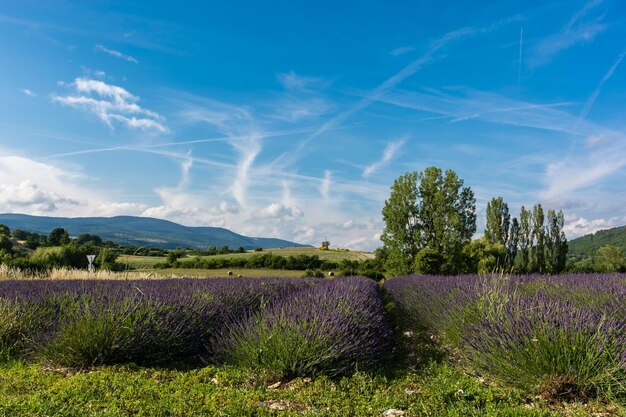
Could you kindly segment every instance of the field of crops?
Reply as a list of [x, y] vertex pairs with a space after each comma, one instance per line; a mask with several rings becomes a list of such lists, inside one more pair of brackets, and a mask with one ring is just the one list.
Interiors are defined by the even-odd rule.
[[[318, 256], [320, 260], [338, 261], [342, 260], [359, 261], [374, 258], [374, 254], [369, 252], [354, 251], [326, 250], [322, 250], [315, 248], [300, 247], [296, 248], [268, 249], [261, 252], [250, 251], [242, 253], [221, 254], [199, 257], [203, 259], [244, 259], [261, 254], [272, 254], [286, 257], [303, 255], [312, 256]], [[129, 267], [139, 269], [149, 269], [153, 268], [155, 264], [166, 262], [166, 257], [143, 256], [133, 255], [120, 255], [117, 260], [119, 263], [129, 265]], [[187, 258], [182, 258], [181, 261], [191, 258], [196, 258], [192, 256]]]
[[577, 401], [593, 398], [626, 398], [626, 276], [618, 274], [610, 275], [564, 275], [548, 277], [534, 276], [489, 276], [424, 277], [414, 276], [398, 277], [385, 283], [385, 287], [395, 301], [397, 309], [407, 331], [432, 333], [439, 342], [449, 348], [469, 371], [506, 385], [517, 388], [529, 394], [536, 394], [553, 401]]
[[[511, 276], [408, 276], [389, 279], [382, 287], [374, 281], [360, 276], [329, 279], [280, 278], [120, 280], [0, 280], [0, 385], [21, 386], [31, 396], [3, 387], [0, 392], [7, 400], [0, 408], [0, 415], [40, 415], [32, 407], [62, 407], [58, 392], [45, 389], [29, 379], [55, 379], [55, 387], [67, 385], [69, 390], [81, 390], [76, 384], [104, 384], [97, 378], [107, 378], [112, 386], [101, 385], [101, 394], [122, 404], [133, 403], [115, 379], [120, 373], [136, 380], [146, 391], [138, 396], [144, 410], [157, 405], [155, 377], [177, 393], [178, 402], [196, 401], [200, 384], [219, 385], [239, 404], [255, 411], [235, 415], [272, 415], [279, 411], [287, 414], [332, 415], [346, 407], [365, 411], [341, 415], [380, 415], [387, 409], [398, 409], [398, 415], [499, 415], [546, 416], [625, 415], [626, 397], [626, 275]], [[197, 415], [223, 404], [220, 394], [214, 392], [197, 405]], [[275, 410], [263, 398], [276, 397], [276, 392], [282, 392], [283, 404]], [[70, 410], [91, 415], [78, 405]], [[337, 390], [359, 396], [334, 395]], [[169, 415], [195, 415], [183, 411]], [[53, 376], [42, 370], [55, 369]]]

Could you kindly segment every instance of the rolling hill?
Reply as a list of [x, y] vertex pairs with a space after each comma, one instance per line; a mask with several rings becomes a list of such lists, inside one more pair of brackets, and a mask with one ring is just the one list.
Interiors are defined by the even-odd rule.
[[227, 245], [232, 248], [242, 246], [246, 249], [253, 249], [257, 247], [270, 248], [301, 247], [305, 245], [274, 238], [247, 237], [233, 232], [227, 229], [215, 227], [190, 227], [164, 220], [145, 217], [126, 216], [71, 218], [34, 216], [21, 214], [0, 214], [0, 224], [5, 224], [11, 228], [47, 234], [56, 227], [66, 228], [72, 236], [88, 233], [98, 235], [104, 240], [110, 240], [118, 244], [169, 249], [180, 247], [187, 247], [203, 249], [210, 245], [222, 246]]
[[569, 248], [568, 257], [579, 259], [590, 257], [599, 248], [605, 245], [613, 245], [621, 248], [624, 253], [626, 253], [626, 226], [622, 226], [614, 228], [597, 231], [596, 233], [590, 234], [571, 240], [568, 244]]

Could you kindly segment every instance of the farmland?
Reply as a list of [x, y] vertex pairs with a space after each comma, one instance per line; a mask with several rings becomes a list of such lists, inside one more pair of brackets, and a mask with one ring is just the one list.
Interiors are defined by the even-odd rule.
[[[201, 259], [248, 259], [254, 255], [265, 254], [271, 254], [285, 257], [302, 255], [313, 256], [318, 256], [321, 260], [336, 261], [344, 260], [355, 261], [359, 261], [374, 258], [374, 253], [358, 251], [322, 250], [315, 248], [311, 248], [303, 247], [301, 248], [295, 248], [273, 249], [261, 252], [249, 251], [242, 253], [221, 254], [208, 256], [200, 256]], [[121, 255], [116, 260], [121, 264], [127, 264], [131, 267], [137, 269], [149, 269], [153, 268], [155, 264], [166, 262], [166, 257], [141, 256], [131, 255]], [[187, 256], [180, 259], [181, 263], [188, 259], [193, 258], [193, 256]]]
[[0, 343], [1, 415], [343, 415], [376, 416], [392, 409], [405, 416], [432, 415], [443, 416], [488, 415], [551, 416], [624, 415], [626, 326], [624, 274], [599, 275], [525, 276], [484, 275], [446, 276], [406, 276], [389, 279], [382, 286], [364, 277], [346, 277], [329, 280], [310, 278], [107, 280], [0, 280]]

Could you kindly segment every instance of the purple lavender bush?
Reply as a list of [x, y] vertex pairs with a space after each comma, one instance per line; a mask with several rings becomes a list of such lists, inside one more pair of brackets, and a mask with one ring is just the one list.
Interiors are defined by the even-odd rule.
[[561, 398], [580, 398], [624, 391], [626, 380], [626, 290], [623, 275], [574, 275], [552, 276], [461, 276], [453, 277], [411, 276], [395, 278], [386, 282], [385, 287], [393, 298], [399, 315], [410, 330], [436, 332], [468, 366], [497, 380], [530, 391], [539, 391], [547, 395]]
[[0, 299], [14, 299], [22, 311], [36, 311], [35, 320], [21, 332], [29, 347], [28, 351], [56, 364], [75, 367], [132, 362], [143, 364], [155, 364], [195, 358], [204, 353], [212, 332], [227, 321], [259, 308], [262, 303], [267, 303], [313, 284], [310, 280], [270, 278], [266, 279], [185, 279], [130, 281], [56, 281], [0, 282]]
[[373, 280], [362, 277], [346, 277], [320, 283], [316, 286], [294, 293], [272, 306], [263, 309], [245, 319], [233, 323], [215, 335], [213, 345], [218, 361], [245, 367], [269, 371], [275, 378], [286, 378], [322, 374], [334, 376], [360, 369], [368, 369], [386, 359], [390, 352], [392, 335], [378, 286]]
[[542, 393], [561, 398], [572, 399], [583, 398], [613, 392], [626, 382], [624, 368], [624, 354], [626, 347], [626, 327], [624, 321], [585, 307], [579, 307], [570, 301], [562, 301], [539, 294], [533, 297], [521, 295], [510, 298], [506, 304], [494, 307], [501, 312], [496, 316], [486, 315], [476, 324], [470, 324], [462, 337], [461, 354], [474, 368], [506, 383], [527, 390], [539, 389]]

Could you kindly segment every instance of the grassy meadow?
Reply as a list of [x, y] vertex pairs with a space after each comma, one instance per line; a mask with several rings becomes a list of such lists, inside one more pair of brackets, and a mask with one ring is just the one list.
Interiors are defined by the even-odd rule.
[[[339, 250], [334, 249], [326, 250], [321, 250], [317, 248], [297, 247], [295, 248], [269, 249], [259, 252], [253, 251], [249, 251], [242, 253], [221, 254], [208, 256], [200, 256], [201, 259], [246, 259], [258, 254], [272, 254], [285, 257], [302, 255], [313, 256], [318, 256], [321, 260], [336, 261], [344, 260], [355, 261], [359, 261], [369, 259], [374, 259], [374, 254], [370, 252]], [[131, 255], [121, 255], [117, 258], [117, 262], [124, 265], [127, 264], [131, 268], [141, 270], [154, 268], [155, 264], [166, 262], [166, 257], [143, 256]], [[197, 258], [194, 256], [187, 256], [180, 259], [181, 263], [188, 259]]]
[[301, 278], [148, 279], [130, 280], [101, 276], [96, 279], [3, 279], [0, 287], [0, 416], [262, 416], [283, 415], [328, 416], [626, 416], [626, 303], [625, 274], [600, 275], [528, 276], [408, 276], [389, 279], [382, 285], [363, 277], [342, 277], [333, 279]]

